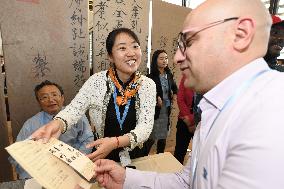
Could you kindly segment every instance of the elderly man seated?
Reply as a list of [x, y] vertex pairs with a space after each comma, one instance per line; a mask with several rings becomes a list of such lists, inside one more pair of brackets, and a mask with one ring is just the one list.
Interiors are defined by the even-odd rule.
[[[35, 87], [34, 91], [38, 103], [41, 109], [41, 111], [36, 114], [25, 122], [17, 137], [16, 141], [21, 141], [27, 139], [33, 132], [47, 123], [52, 120], [53, 117], [63, 108], [64, 100], [64, 93], [62, 87], [55, 83], [46, 80]], [[91, 152], [91, 147], [90, 149], [86, 148], [86, 145], [94, 140], [94, 136], [88, 121], [85, 114], [78, 122], [63, 134], [58, 139], [77, 149], [83, 153], [87, 154]], [[28, 173], [24, 171], [16, 161], [10, 158], [10, 162], [15, 165], [16, 171], [19, 175], [19, 179], [26, 179], [31, 177]]]

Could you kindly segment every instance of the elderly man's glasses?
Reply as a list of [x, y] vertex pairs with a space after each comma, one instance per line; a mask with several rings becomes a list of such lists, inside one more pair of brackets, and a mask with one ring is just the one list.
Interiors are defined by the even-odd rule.
[[39, 97], [38, 99], [42, 102], [46, 102], [52, 99], [58, 99], [63, 95], [56, 93], [53, 93], [49, 94], [45, 94]]
[[[186, 48], [191, 46], [191, 43], [190, 43], [193, 37], [198, 34], [198, 33], [207, 29], [223, 23], [228, 22], [226, 21], [236, 20], [239, 18], [237, 17], [233, 17], [229, 18], [213, 22], [203, 26], [199, 27], [195, 27], [185, 30], [184, 31], [179, 33], [178, 40], [178, 47], [182, 53], [183, 55], [185, 52]], [[186, 35], [190, 32], [192, 33], [189, 38], [186, 39]]]

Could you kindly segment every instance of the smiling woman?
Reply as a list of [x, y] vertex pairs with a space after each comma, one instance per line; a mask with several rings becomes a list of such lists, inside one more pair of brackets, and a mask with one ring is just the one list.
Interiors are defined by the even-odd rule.
[[130, 163], [130, 158], [137, 158], [145, 155], [143, 144], [148, 138], [152, 130], [154, 119], [154, 113], [156, 101], [156, 90], [155, 83], [150, 79], [140, 74], [137, 70], [141, 62], [141, 52], [140, 43], [136, 34], [129, 29], [125, 28], [119, 28], [110, 32], [106, 40], [106, 47], [111, 67], [109, 70], [99, 72], [90, 77], [82, 87], [79, 92], [69, 105], [55, 116], [54, 120], [47, 124], [41, 129], [34, 133], [33, 137], [37, 139], [44, 138], [48, 138], [59, 135], [61, 131], [63, 134], [75, 121], [89, 109], [90, 118], [96, 129], [98, 139], [92, 143], [88, 145], [89, 148], [96, 147], [94, 152], [87, 156], [94, 161], [101, 158], [106, 158], [121, 162], [123, 166]]

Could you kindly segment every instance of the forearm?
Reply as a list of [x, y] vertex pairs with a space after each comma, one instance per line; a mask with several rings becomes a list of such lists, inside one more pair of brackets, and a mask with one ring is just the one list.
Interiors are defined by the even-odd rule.
[[123, 136], [116, 137], [117, 148], [118, 147], [126, 147], [130, 146], [130, 141], [128, 136], [127, 135], [123, 135]]
[[129, 145], [130, 149], [134, 149], [137, 146], [142, 146], [144, 142], [148, 139], [152, 131], [153, 127], [155, 110], [156, 100], [155, 96], [156, 90], [156, 88], [154, 83], [152, 80], [144, 83], [145, 86], [140, 88], [139, 93], [140, 100], [139, 109], [136, 110], [136, 117], [138, 117], [135, 128], [125, 135], [129, 136], [128, 137], [130, 141]]
[[89, 107], [91, 103], [92, 99], [97, 99], [99, 98], [95, 95], [99, 95], [94, 92], [95, 91], [99, 90], [93, 86], [95, 86], [94, 84], [96, 80], [96, 76], [91, 76], [86, 82], [79, 91], [69, 105], [68, 105], [55, 116], [55, 118], [58, 117], [62, 118], [67, 124], [68, 127], [78, 122], [78, 121], [84, 114]]
[[172, 189], [177, 189], [175, 188], [184, 189], [189, 188], [189, 181], [188, 183], [189, 177], [183, 171], [174, 173], [163, 173], [149, 172], [136, 170], [128, 168], [126, 168], [126, 176], [123, 188], [126, 189], [137, 189], [141, 188], [142, 189], [146, 188], [151, 189], [165, 189], [163, 188]]

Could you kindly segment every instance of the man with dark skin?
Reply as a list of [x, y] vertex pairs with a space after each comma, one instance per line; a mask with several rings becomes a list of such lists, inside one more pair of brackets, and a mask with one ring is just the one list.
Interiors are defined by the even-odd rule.
[[280, 53], [284, 46], [284, 21], [281, 20], [281, 18], [275, 15], [272, 15], [272, 19], [273, 23], [271, 27], [270, 36], [267, 53], [266, 54], [264, 57], [270, 68], [281, 72], [284, 72], [284, 66], [279, 64], [278, 63], [277, 59], [280, 55]]

